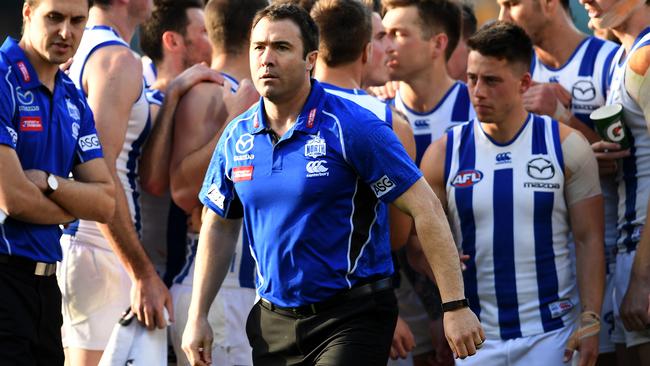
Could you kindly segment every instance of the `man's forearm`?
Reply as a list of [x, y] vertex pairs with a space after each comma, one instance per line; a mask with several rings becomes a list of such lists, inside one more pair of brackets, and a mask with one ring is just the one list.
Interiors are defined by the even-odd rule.
[[155, 195], [161, 195], [169, 188], [169, 170], [172, 140], [171, 136], [173, 131], [173, 118], [178, 104], [179, 96], [174, 90], [170, 90], [163, 103], [161, 108], [157, 114], [153, 128], [145, 144], [140, 162], [139, 171], [142, 187], [148, 192]]
[[190, 317], [196, 317], [207, 316], [210, 307], [228, 271], [239, 233], [240, 221], [236, 220], [236, 224], [225, 225], [225, 220], [215, 217], [214, 213], [206, 212], [214, 217], [205, 218], [201, 229], [195, 262], [195, 268], [193, 282], [192, 298], [189, 311]]
[[418, 215], [414, 217], [416, 229], [420, 241], [425, 255], [430, 264], [441, 294], [442, 301], [446, 302], [465, 298], [462, 278], [460, 266], [460, 259], [442, 207], [439, 201], [435, 199], [432, 211]]
[[589, 142], [590, 144], [601, 140], [601, 137], [584, 123], [572, 114], [571, 114], [569, 119], [566, 121], [562, 121], [567, 125], [575, 129], [582, 133]]
[[189, 214], [192, 208], [199, 204], [198, 196], [203, 180], [221, 133], [218, 133], [205, 145], [187, 155], [177, 166], [173, 168], [172, 187], [172, 196], [176, 204], [182, 208]]
[[111, 247], [125, 267], [130, 277], [134, 280], [144, 278], [156, 274], [155, 270], [144, 250], [139, 240], [132, 220], [124, 190], [117, 177], [115, 175], [115, 213], [112, 219], [106, 224], [97, 223], [100, 230], [109, 243]]
[[76, 218], [102, 222], [107, 222], [113, 218], [115, 210], [114, 185], [110, 182], [80, 182], [59, 177], [59, 188], [48, 197]]
[[600, 314], [604, 292], [605, 270], [605, 263], [603, 246], [602, 241], [588, 237], [583, 243], [577, 236], [575, 240], [576, 250], [576, 271], [581, 303], [582, 305], [582, 311], [591, 311]]
[[[640, 241], [637, 246], [635, 257], [632, 269], [630, 281], [640, 282], [646, 285], [646, 287], [650, 287], [650, 215], [646, 215], [646, 218], [644, 228]], [[650, 205], [650, 201], [649, 199], [648, 205]]]

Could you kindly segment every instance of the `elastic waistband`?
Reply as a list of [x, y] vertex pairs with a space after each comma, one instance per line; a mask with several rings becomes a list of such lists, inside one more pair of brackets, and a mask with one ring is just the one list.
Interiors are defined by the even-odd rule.
[[263, 298], [260, 299], [260, 305], [269, 310], [285, 316], [298, 317], [305, 317], [315, 315], [350, 300], [359, 298], [383, 291], [388, 290], [393, 288], [392, 278], [384, 278], [373, 282], [361, 285], [340, 293], [328, 299], [321, 302], [297, 307], [284, 307], [278, 306]]
[[6, 265], [6, 266], [38, 276], [43, 276], [45, 277], [53, 275], [56, 273], [56, 263], [47, 263], [34, 261], [30, 259], [22, 257], [0, 254], [0, 265]]

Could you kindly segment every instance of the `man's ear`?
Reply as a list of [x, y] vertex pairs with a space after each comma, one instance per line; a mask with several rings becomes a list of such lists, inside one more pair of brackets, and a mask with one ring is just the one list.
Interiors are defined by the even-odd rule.
[[522, 94], [526, 92], [533, 84], [533, 82], [531, 74], [527, 71], [522, 75], [522, 76], [520, 80], [520, 93]]
[[364, 48], [362, 55], [362, 62], [364, 65], [368, 63], [370, 59], [372, 50], [372, 42], [368, 42]]
[[432, 58], [445, 57], [447, 45], [448, 45], [448, 36], [444, 33], [437, 33], [431, 37], [430, 41], [431, 47], [431, 54]]
[[314, 69], [318, 55], [318, 51], [316, 50], [308, 53], [306, 57], [306, 71], [310, 71], [310, 72]]

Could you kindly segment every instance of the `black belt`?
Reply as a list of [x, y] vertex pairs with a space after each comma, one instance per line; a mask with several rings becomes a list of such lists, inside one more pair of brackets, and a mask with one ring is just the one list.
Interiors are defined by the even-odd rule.
[[15, 268], [22, 271], [39, 276], [50, 276], [56, 273], [56, 263], [51, 263], [37, 262], [23, 257], [6, 255], [0, 254], [0, 264], [4, 264], [10, 267]]
[[393, 287], [392, 278], [385, 278], [373, 282], [357, 286], [343, 292], [335, 295], [328, 299], [317, 303], [295, 307], [282, 307], [274, 304], [263, 298], [260, 299], [260, 305], [269, 310], [282, 315], [297, 317], [295, 316], [303, 317], [315, 315], [328, 309], [345, 302], [354, 299], [370, 295], [374, 293], [394, 288]]

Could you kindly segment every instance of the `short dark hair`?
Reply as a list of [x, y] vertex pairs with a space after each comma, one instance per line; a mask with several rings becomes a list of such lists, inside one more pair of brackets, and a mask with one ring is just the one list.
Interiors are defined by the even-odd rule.
[[273, 4], [292, 4], [297, 5], [301, 7], [307, 11], [309, 13], [315, 4], [318, 0], [271, 0], [270, 3]]
[[531, 39], [522, 28], [510, 22], [497, 21], [485, 25], [467, 40], [467, 45], [470, 50], [477, 51], [482, 55], [506, 60], [510, 64], [518, 63], [524, 65], [528, 71], [530, 67], [532, 57], [533, 47]]
[[382, 14], [383, 12], [383, 8], [381, 0], [361, 0], [361, 2], [369, 8], [372, 12], [377, 12], [375, 13]]
[[334, 67], [356, 61], [363, 53], [365, 48], [372, 38], [372, 21], [370, 9], [357, 0], [319, 0], [312, 9], [311, 15], [318, 27], [320, 36], [319, 49], [319, 55], [325, 62], [327, 66]]
[[301, 34], [301, 38], [303, 45], [303, 57], [306, 57], [308, 53], [318, 50], [319, 38], [319, 33], [318, 28], [314, 21], [310, 16], [305, 9], [297, 5], [285, 3], [270, 5], [260, 11], [256, 14], [252, 24], [251, 29], [255, 27], [260, 20], [267, 18], [271, 21], [289, 20], [296, 24], [300, 30]]
[[[25, 0], [26, 3], [32, 8], [40, 3], [40, 0]], [[93, 4], [101, 0], [87, 0], [89, 10], [93, 5]]]
[[384, 8], [388, 10], [393, 8], [413, 6], [417, 8], [423, 32], [426, 37], [431, 37], [434, 33], [441, 32], [445, 33], [448, 39], [448, 43], [445, 52], [445, 59], [449, 60], [459, 41], [461, 29], [461, 10], [454, 0], [383, 0]]
[[140, 46], [143, 52], [156, 63], [163, 59], [162, 37], [165, 32], [172, 31], [184, 36], [186, 35], [186, 29], [189, 22], [187, 15], [187, 10], [194, 8], [202, 9], [203, 5], [201, 0], [163, 0], [157, 2], [149, 20], [142, 24], [140, 31]]
[[268, 4], [266, 0], [211, 0], [206, 4], [205, 11], [206, 29], [212, 46], [219, 51], [223, 51], [229, 54], [237, 54], [246, 49], [249, 42], [252, 21], [258, 11], [264, 8]]
[[460, 5], [462, 18], [462, 24], [461, 33], [463, 38], [467, 39], [477, 31], [477, 18], [476, 18], [473, 5], [467, 1], [463, 1]]

